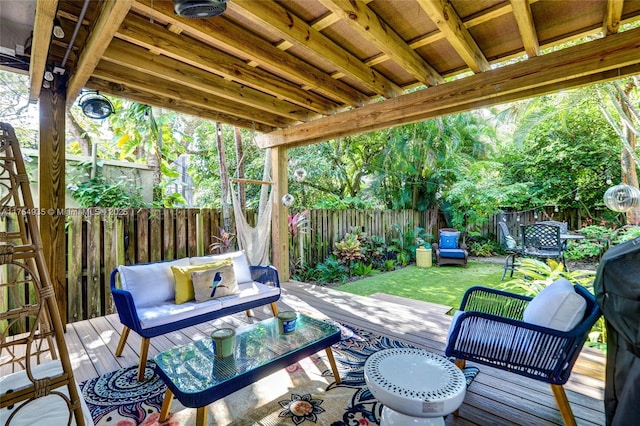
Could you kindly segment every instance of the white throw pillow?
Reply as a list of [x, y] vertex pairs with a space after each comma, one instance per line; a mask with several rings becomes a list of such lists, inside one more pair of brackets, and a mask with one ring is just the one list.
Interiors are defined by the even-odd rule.
[[526, 308], [523, 314], [523, 318], [525, 322], [536, 325], [554, 329], [561, 331], [568, 331], [574, 328], [583, 318], [586, 308], [586, 303], [585, 299], [576, 293], [572, 284], [566, 278], [560, 278], [545, 288], [536, 296], [531, 301]]
[[252, 282], [253, 281], [248, 261], [244, 251], [237, 251], [233, 252], [216, 255], [197, 257], [190, 258], [191, 264], [194, 265], [199, 265], [216, 261], [223, 260], [227, 258], [232, 258], [234, 266], [235, 277], [238, 283]]
[[136, 307], [146, 306], [163, 302], [175, 299], [174, 279], [171, 266], [190, 266], [189, 258], [184, 258], [171, 261], [125, 266], [121, 264], [118, 268], [120, 275], [121, 288], [131, 293]]

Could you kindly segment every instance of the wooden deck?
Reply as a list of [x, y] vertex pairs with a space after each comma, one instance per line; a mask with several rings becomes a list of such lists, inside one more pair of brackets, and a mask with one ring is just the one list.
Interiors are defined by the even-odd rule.
[[[451, 317], [446, 314], [448, 307], [381, 294], [364, 297], [303, 283], [288, 282], [283, 284], [283, 297], [278, 303], [280, 309], [292, 309], [321, 318], [329, 318], [384, 335], [442, 354]], [[480, 373], [469, 388], [458, 416], [447, 416], [446, 423], [450, 425], [562, 425], [562, 420], [549, 386], [543, 383], [480, 365]], [[136, 365], [140, 339], [135, 333], [131, 333], [122, 357], [114, 356], [121, 328], [116, 314], [67, 325], [66, 339], [78, 383], [117, 368]], [[599, 352], [585, 347], [575, 366], [571, 378], [565, 387], [573, 410], [579, 425], [604, 425], [603, 401], [605, 357]], [[270, 316], [270, 309], [255, 310], [255, 319], [241, 314], [151, 339], [150, 358], [161, 351], [193, 339], [204, 338], [214, 329], [224, 324], [238, 326]]]

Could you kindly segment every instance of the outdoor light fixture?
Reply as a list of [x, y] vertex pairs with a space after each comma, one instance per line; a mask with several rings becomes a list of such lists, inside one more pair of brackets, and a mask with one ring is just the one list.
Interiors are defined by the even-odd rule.
[[603, 198], [606, 206], [610, 209], [617, 212], [626, 212], [640, 206], [640, 190], [636, 187], [624, 184], [620, 184], [609, 188], [605, 193]]
[[60, 39], [64, 38], [65, 34], [65, 33], [58, 18], [55, 18], [54, 21], [53, 34], [56, 38]]
[[81, 94], [78, 104], [85, 115], [90, 118], [99, 120], [106, 118], [115, 112], [112, 104], [104, 95], [100, 95], [98, 91], [86, 91]]
[[44, 74], [44, 79], [49, 82], [51, 82], [54, 80], [54, 76], [50, 69], [47, 69]]
[[282, 198], [282, 204], [286, 207], [290, 207], [294, 205], [295, 199], [292, 195], [287, 193]]
[[226, 9], [227, 0], [174, 0], [174, 11], [177, 15], [189, 18], [207, 18], [217, 16], [223, 13]]

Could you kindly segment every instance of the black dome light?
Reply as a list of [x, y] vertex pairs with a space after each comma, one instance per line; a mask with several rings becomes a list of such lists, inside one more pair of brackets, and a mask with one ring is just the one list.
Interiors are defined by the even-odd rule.
[[226, 9], [227, 0], [174, 0], [174, 10], [177, 15], [189, 18], [207, 18], [217, 16], [223, 13]]
[[114, 113], [114, 108], [110, 101], [105, 96], [100, 94], [96, 91], [90, 91], [82, 94], [78, 102], [81, 109], [86, 116], [93, 119], [104, 119]]

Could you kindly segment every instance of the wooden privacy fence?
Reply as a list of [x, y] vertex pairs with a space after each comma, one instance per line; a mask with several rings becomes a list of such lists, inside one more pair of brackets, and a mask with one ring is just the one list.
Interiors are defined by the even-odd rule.
[[[97, 208], [93, 209], [66, 209], [62, 214], [66, 215], [67, 313], [67, 323], [115, 313], [109, 287], [111, 271], [119, 265], [152, 262], [208, 254], [210, 245], [219, 242], [222, 215], [220, 209], [108, 209]], [[434, 211], [390, 210], [310, 210], [302, 239], [302, 250], [305, 264], [313, 266], [324, 261], [334, 250], [334, 244], [344, 238], [345, 234], [357, 231], [384, 238], [387, 243], [403, 238], [401, 234], [420, 226], [433, 236], [437, 235], [437, 230], [446, 225]], [[513, 235], [519, 235], [519, 223], [529, 223], [536, 220], [532, 213], [514, 213], [496, 216], [487, 221], [481, 231], [482, 235], [493, 235], [500, 241], [496, 225], [499, 220], [506, 220]], [[570, 229], [577, 229], [580, 225], [572, 213], [553, 213], [552, 209], [545, 218], [552, 214], [556, 220], [569, 220]], [[300, 238], [291, 240], [291, 256], [300, 256]], [[17, 223], [12, 223], [5, 217], [1, 227], [8, 231], [17, 227]], [[249, 223], [255, 223], [255, 212], [249, 211], [247, 215]], [[12, 304], [11, 295], [7, 295], [3, 303]], [[28, 300], [34, 295], [18, 295], [23, 300]], [[26, 325], [18, 331], [25, 331]]]
[[[403, 233], [410, 229], [418, 227], [425, 229], [427, 233], [434, 235], [438, 226], [437, 219], [432, 218], [436, 214], [432, 210], [421, 212], [410, 210], [326, 210], [309, 210], [307, 229], [303, 234], [304, 258], [305, 264], [314, 266], [324, 261], [334, 250], [334, 243], [340, 241], [348, 233], [363, 232], [371, 236], [376, 235], [384, 238], [387, 244], [396, 238], [401, 239]], [[292, 244], [297, 244], [297, 241], [292, 241]], [[433, 229], [429, 229], [431, 224], [433, 225]]]
[[[109, 287], [111, 271], [121, 264], [135, 264], [168, 260], [208, 254], [210, 245], [220, 241], [216, 239], [220, 234], [219, 229], [222, 223], [221, 211], [217, 209], [126, 209], [108, 208], [106, 209], [67, 209], [67, 306], [68, 322], [101, 316], [115, 312]], [[249, 222], [252, 223], [252, 212], [248, 212]]]

